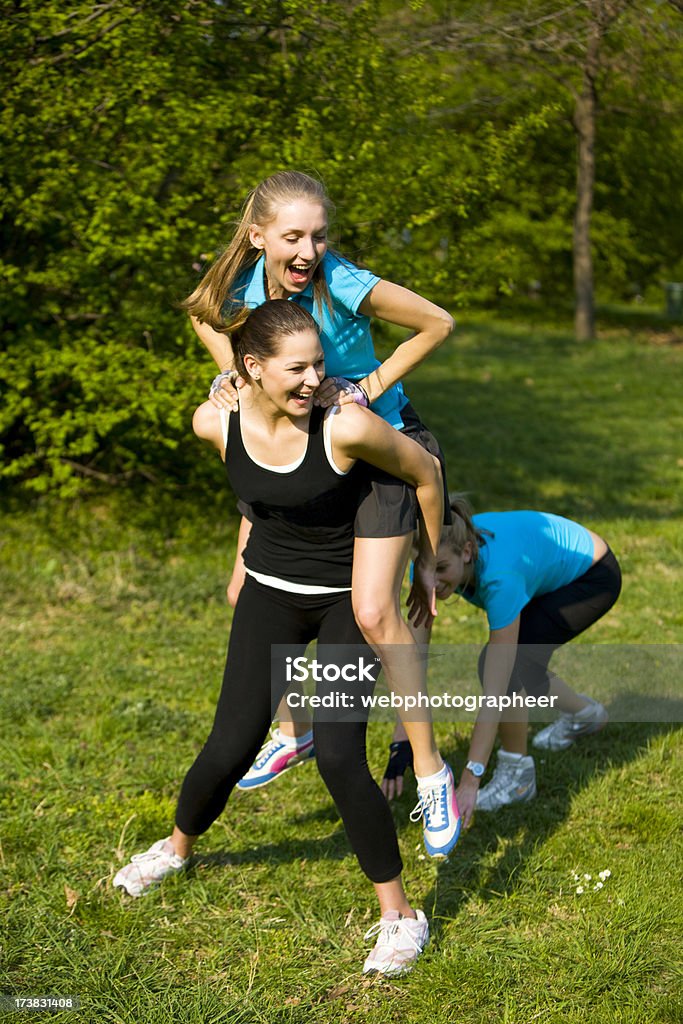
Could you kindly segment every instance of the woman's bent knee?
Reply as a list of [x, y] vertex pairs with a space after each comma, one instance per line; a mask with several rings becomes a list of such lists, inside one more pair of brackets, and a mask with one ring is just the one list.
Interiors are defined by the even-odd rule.
[[378, 601], [365, 601], [353, 604], [354, 615], [358, 625], [365, 637], [373, 641], [381, 641], [385, 634], [397, 624], [402, 622], [400, 613], [393, 601], [389, 600], [385, 603]]

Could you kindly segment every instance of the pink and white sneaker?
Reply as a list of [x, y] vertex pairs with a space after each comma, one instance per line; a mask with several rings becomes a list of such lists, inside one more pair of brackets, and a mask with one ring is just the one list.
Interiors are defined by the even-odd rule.
[[416, 910], [417, 920], [402, 916], [398, 911], [389, 911], [381, 917], [380, 921], [369, 929], [363, 938], [368, 939], [377, 935], [377, 942], [365, 961], [363, 974], [374, 973], [395, 976], [410, 972], [429, 941], [429, 926], [423, 911]]
[[249, 770], [237, 784], [238, 789], [247, 790], [267, 785], [276, 779], [288, 770], [313, 758], [315, 753], [312, 732], [302, 737], [303, 743], [284, 736], [276, 727], [272, 732], [272, 738], [265, 743]]
[[123, 888], [131, 897], [139, 897], [161, 882], [167, 876], [179, 872], [187, 865], [189, 858], [183, 858], [176, 854], [169, 837], [160, 840], [153, 844], [146, 852], [133, 856], [130, 863], [120, 870], [113, 879], [113, 886]]

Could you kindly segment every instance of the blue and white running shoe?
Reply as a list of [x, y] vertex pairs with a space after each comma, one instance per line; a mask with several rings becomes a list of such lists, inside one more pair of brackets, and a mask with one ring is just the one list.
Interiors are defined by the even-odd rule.
[[272, 738], [265, 743], [248, 772], [237, 784], [237, 788], [247, 790], [267, 785], [276, 779], [288, 770], [313, 758], [315, 753], [312, 736], [302, 744], [292, 745], [291, 740], [283, 736], [279, 729], [275, 728], [272, 732]]
[[436, 780], [426, 785], [418, 781], [418, 802], [410, 816], [412, 821], [417, 822], [422, 817], [425, 848], [430, 857], [437, 859], [446, 859], [457, 843], [461, 828], [461, 819], [456, 799], [453, 775], [450, 766], [444, 762], [445, 771], [442, 778], [440, 773]]

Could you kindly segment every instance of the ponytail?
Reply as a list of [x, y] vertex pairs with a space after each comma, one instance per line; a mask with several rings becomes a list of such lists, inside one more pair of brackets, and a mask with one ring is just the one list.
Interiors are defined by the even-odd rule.
[[449, 503], [453, 516], [453, 523], [444, 529], [442, 540], [450, 545], [456, 554], [461, 554], [466, 543], [470, 542], [472, 546], [472, 564], [476, 563], [480, 547], [486, 543], [485, 536], [493, 536], [490, 531], [477, 529], [473, 522], [473, 513], [470, 505], [464, 493], [449, 493]]
[[[182, 305], [189, 315], [208, 325], [217, 331], [224, 332], [228, 329], [223, 318], [223, 308], [227, 300], [235, 298], [232, 294], [234, 282], [244, 270], [256, 263], [261, 252], [252, 245], [249, 235], [249, 229], [253, 221], [254, 191], [250, 192], [243, 206], [240, 221], [237, 223], [233, 237], [226, 249], [222, 252], [210, 267], [199, 284]], [[230, 316], [230, 329], [235, 325], [235, 316]], [[241, 316], [241, 308], [237, 309], [236, 317]]]

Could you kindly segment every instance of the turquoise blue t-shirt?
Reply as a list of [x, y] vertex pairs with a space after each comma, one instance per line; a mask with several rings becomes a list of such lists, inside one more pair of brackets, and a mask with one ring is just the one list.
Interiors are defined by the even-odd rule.
[[591, 535], [584, 527], [565, 518], [548, 513], [524, 510], [520, 511], [480, 513], [472, 517], [477, 530], [488, 531], [493, 535], [484, 534], [485, 542], [480, 547], [475, 569], [475, 587], [457, 591], [470, 602], [486, 612], [490, 629], [501, 629], [511, 624], [533, 598], [556, 590], [576, 580], [589, 569], [593, 561], [594, 547]]
[[[332, 310], [324, 302], [320, 310], [314, 299], [312, 281], [303, 292], [289, 297], [309, 311], [319, 325], [327, 375], [359, 380], [365, 377], [380, 365], [375, 355], [370, 328], [370, 318], [358, 312], [360, 304], [380, 279], [369, 271], [361, 269], [329, 250], [322, 259], [321, 264], [332, 302]], [[261, 256], [255, 265], [240, 275], [233, 289], [233, 305], [255, 308], [266, 302], [264, 274], [265, 257]], [[395, 385], [372, 404], [371, 409], [395, 428], [400, 429], [405, 425], [399, 411], [408, 403], [400, 383]]]

